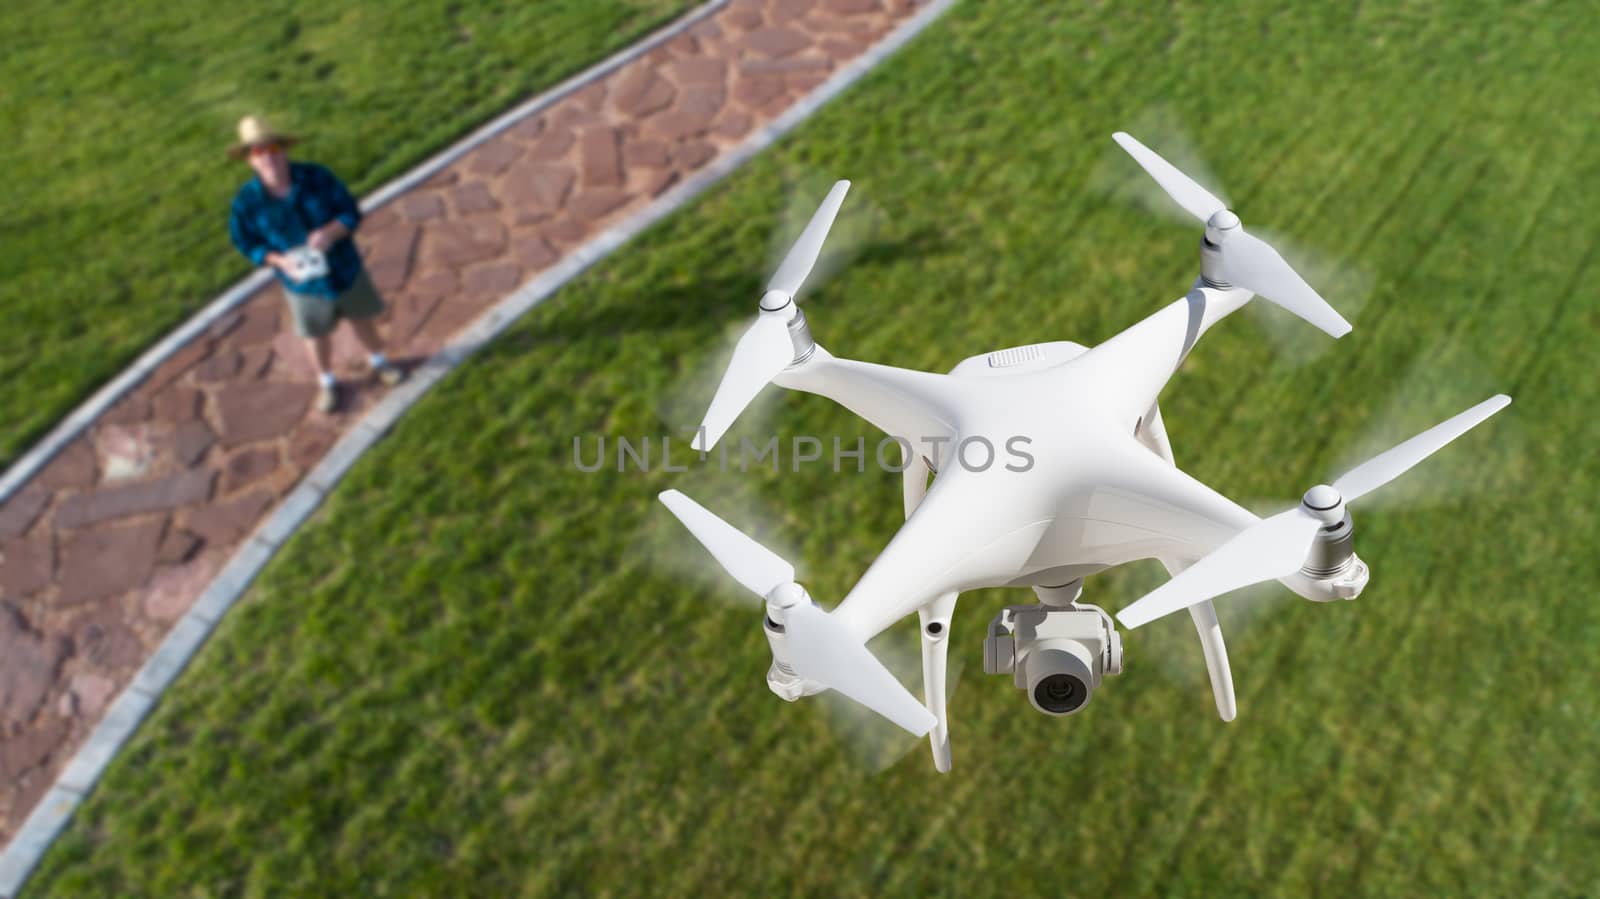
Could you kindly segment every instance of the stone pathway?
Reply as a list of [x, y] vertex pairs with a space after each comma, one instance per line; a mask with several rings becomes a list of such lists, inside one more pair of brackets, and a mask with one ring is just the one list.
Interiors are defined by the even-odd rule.
[[[144, 383], [120, 400], [0, 507], [0, 846], [5, 844], [133, 674], [256, 526], [378, 398], [382, 390], [360, 371], [362, 355], [345, 328], [336, 341], [336, 369], [357, 384], [338, 415], [312, 412], [313, 377], [274, 287], [262, 291], [162, 364]], [[367, 218], [357, 237], [375, 282], [391, 303], [382, 328], [396, 359], [425, 360], [483, 311], [601, 231], [644, 205], [769, 122], [916, 11], [915, 0], [734, 0], [683, 34], [505, 131]]]

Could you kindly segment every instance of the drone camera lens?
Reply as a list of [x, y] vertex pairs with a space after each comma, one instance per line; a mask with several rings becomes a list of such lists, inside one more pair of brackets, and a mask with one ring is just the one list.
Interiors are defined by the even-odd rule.
[[1039, 707], [1051, 713], [1062, 714], [1073, 712], [1082, 706], [1088, 697], [1088, 689], [1085, 683], [1075, 675], [1064, 673], [1054, 673], [1040, 680], [1035, 687], [1034, 697]]

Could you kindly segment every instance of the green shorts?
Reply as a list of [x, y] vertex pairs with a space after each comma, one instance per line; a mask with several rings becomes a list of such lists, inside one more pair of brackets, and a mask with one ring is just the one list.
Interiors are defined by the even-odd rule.
[[283, 292], [291, 312], [297, 334], [303, 338], [323, 337], [330, 334], [340, 319], [366, 319], [381, 315], [385, 309], [385, 304], [364, 269], [348, 289], [333, 299], [314, 295], [297, 293], [286, 289]]

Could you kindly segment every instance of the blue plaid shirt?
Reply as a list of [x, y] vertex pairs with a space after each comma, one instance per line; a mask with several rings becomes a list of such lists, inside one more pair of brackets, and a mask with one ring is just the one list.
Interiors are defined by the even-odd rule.
[[[290, 192], [283, 198], [274, 197], [256, 177], [241, 186], [232, 203], [229, 229], [233, 245], [254, 264], [262, 266], [268, 252], [284, 252], [305, 244], [311, 232], [337, 218], [353, 235], [362, 218], [359, 207], [342, 182], [325, 167], [309, 163], [290, 163]], [[325, 250], [329, 271], [324, 277], [296, 283], [277, 271], [277, 276], [287, 290], [333, 299], [350, 287], [362, 272], [362, 261], [351, 237], [344, 237]]]

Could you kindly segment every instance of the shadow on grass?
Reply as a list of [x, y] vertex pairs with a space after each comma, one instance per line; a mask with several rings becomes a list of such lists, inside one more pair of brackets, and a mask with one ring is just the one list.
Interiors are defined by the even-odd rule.
[[[721, 321], [734, 313], [754, 315], [759, 298], [765, 289], [766, 278], [746, 274], [711, 277], [688, 286], [677, 285], [640, 293], [634, 303], [582, 307], [565, 305], [544, 316], [533, 315], [496, 347], [496, 354], [520, 355], [536, 347], [563, 346], [600, 337], [620, 339], [640, 332], [667, 333], [685, 329], [703, 330], [707, 321]], [[855, 270], [886, 266], [908, 260], [927, 259], [942, 255], [950, 249], [933, 227], [925, 227], [902, 239], [870, 242], [854, 250], [844, 267]], [[808, 283], [800, 298], [802, 305], [822, 288], [822, 283]], [[553, 302], [560, 304], [559, 293]]]

